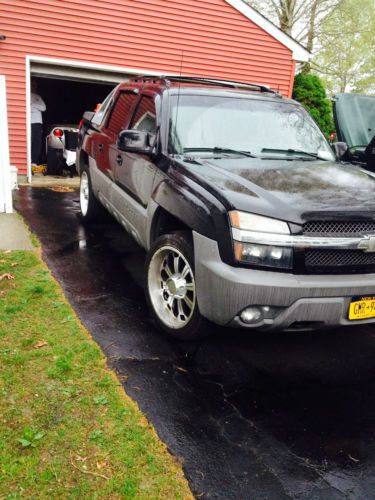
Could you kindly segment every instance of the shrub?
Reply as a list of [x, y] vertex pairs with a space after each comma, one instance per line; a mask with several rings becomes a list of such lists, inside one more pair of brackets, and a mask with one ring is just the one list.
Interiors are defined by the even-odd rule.
[[304, 74], [300, 73], [295, 78], [293, 93], [293, 98], [302, 104], [311, 115], [325, 135], [328, 137], [334, 129], [331, 104], [329, 100], [326, 96], [326, 92], [322, 82], [318, 76], [313, 74]]

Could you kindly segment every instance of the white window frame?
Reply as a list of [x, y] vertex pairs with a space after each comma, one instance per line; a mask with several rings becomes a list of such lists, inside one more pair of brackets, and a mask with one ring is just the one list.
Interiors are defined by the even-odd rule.
[[9, 144], [8, 119], [7, 112], [6, 89], [6, 78], [4, 75], [0, 75], [0, 131], [1, 129], [0, 138], [0, 212], [13, 213], [11, 177], [10, 167]]

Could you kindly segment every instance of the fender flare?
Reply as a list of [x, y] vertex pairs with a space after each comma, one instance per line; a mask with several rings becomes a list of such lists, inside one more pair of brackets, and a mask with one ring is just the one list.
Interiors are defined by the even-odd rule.
[[[164, 180], [157, 187], [152, 196], [152, 199], [156, 205], [178, 219], [192, 230], [212, 239], [216, 239], [216, 227], [214, 213], [219, 211], [218, 203], [212, 203], [217, 200], [212, 196], [212, 201], [205, 199], [197, 193], [175, 182]], [[157, 217], [154, 217], [154, 222], [150, 233], [152, 234], [153, 230]]]

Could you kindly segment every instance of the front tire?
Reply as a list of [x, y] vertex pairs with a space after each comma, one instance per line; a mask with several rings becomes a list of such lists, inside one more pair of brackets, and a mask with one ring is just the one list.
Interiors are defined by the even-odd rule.
[[80, 184], [80, 201], [81, 217], [84, 222], [94, 222], [99, 220], [102, 216], [104, 212], [104, 209], [93, 193], [91, 179], [90, 175], [89, 170], [86, 165], [81, 169]]
[[196, 287], [194, 271], [194, 257], [193, 246], [190, 233], [186, 232], [181, 232], [161, 236], [155, 241], [148, 254], [145, 269], [146, 298], [149, 306], [158, 328], [172, 337], [182, 340], [191, 340], [201, 338], [207, 335], [207, 330], [203, 329], [204, 322], [198, 308]]

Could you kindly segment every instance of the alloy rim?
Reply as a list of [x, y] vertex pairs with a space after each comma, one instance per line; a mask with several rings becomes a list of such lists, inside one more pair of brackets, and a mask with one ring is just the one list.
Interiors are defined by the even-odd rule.
[[183, 254], [175, 248], [170, 246], [163, 246], [155, 252], [150, 262], [148, 273], [148, 285], [150, 297], [154, 310], [161, 322], [173, 329], [180, 329], [186, 326], [189, 322], [194, 312], [196, 303], [196, 292], [194, 276], [191, 266]]
[[87, 172], [83, 171], [81, 176], [80, 185], [80, 204], [82, 215], [84, 216], [87, 214], [89, 201], [89, 184]]

